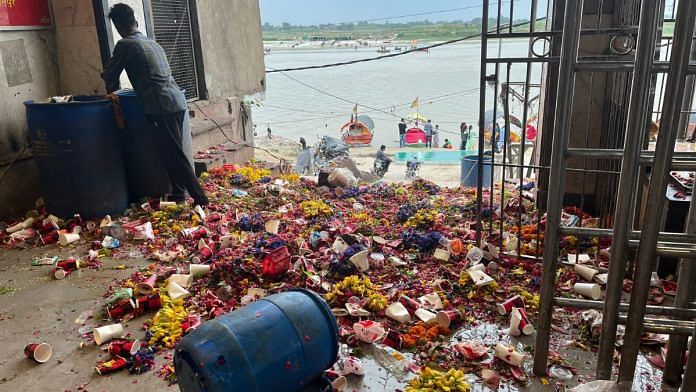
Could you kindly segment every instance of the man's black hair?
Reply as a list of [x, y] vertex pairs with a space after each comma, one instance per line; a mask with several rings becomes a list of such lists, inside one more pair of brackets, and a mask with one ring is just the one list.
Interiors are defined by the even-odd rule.
[[136, 27], [137, 25], [133, 9], [129, 6], [123, 3], [118, 3], [111, 7], [108, 16], [112, 20], [114, 24], [120, 27]]
[[381, 145], [380, 150], [382, 150], [386, 149], [386, 145]]

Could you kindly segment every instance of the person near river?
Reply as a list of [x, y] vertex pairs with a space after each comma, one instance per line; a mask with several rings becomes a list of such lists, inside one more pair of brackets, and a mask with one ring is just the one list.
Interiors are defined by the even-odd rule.
[[440, 132], [439, 125], [435, 125], [435, 127], [433, 130], [433, 144], [434, 148], [439, 148], [439, 138]]
[[462, 122], [460, 125], [460, 133], [461, 141], [460, 150], [466, 150], [466, 145], [467, 147], [468, 140], [470, 133], [469, 129], [467, 126], [466, 122]]
[[402, 148], [405, 146], [405, 138], [407, 127], [407, 126], [406, 122], [404, 118], [401, 118], [401, 120], [398, 125], [399, 135], [399, 147]]
[[426, 139], [426, 148], [432, 148], [433, 134], [433, 128], [432, 123], [430, 119], [429, 118], [425, 124], [424, 123], [423, 129], [425, 133]]
[[140, 32], [132, 7], [122, 3], [117, 3], [111, 7], [108, 15], [122, 39], [117, 42], [114, 48], [112, 57], [101, 75], [105, 82], [107, 92], [112, 93], [119, 89], [120, 74], [125, 70], [139, 100], [148, 122], [154, 125], [154, 141], [149, 149], [159, 152], [171, 181], [173, 200], [180, 203], [185, 201], [186, 190], [197, 205], [204, 206], [208, 204], [208, 199], [203, 190], [188, 158], [182, 147], [183, 125], [187, 104], [184, 96], [174, 79], [165, 53], [160, 45]]
[[443, 148], [448, 149], [452, 149], [453, 147], [452, 143], [447, 139], [444, 140]]

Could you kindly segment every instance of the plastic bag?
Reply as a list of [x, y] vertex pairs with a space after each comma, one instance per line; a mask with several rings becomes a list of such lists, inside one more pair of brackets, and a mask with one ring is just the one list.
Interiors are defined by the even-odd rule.
[[339, 186], [345, 188], [356, 185], [358, 181], [357, 179], [349, 169], [343, 168], [339, 168], [334, 170], [329, 174], [328, 179], [329, 184], [333, 186]]
[[579, 385], [569, 390], [569, 392], [613, 392], [619, 390], [617, 385], [615, 382], [606, 380], [597, 380], [585, 384]]

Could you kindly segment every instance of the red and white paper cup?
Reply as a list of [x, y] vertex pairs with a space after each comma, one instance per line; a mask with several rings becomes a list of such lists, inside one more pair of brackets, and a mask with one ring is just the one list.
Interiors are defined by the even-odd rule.
[[126, 358], [130, 357], [138, 352], [141, 348], [141, 344], [139, 340], [131, 341], [120, 340], [116, 340], [109, 343], [108, 348], [108, 353], [115, 357], [121, 357]]
[[522, 308], [513, 308], [510, 314], [510, 335], [514, 336], [527, 335], [531, 335], [534, 331], [534, 327], [529, 320], [525, 310]]
[[47, 343], [33, 343], [25, 345], [24, 354], [29, 358], [39, 363], [44, 363], [48, 361], [52, 355], [52, 347]]
[[403, 336], [396, 331], [389, 329], [381, 343], [382, 344], [393, 348], [397, 350], [401, 349], [403, 345]]
[[157, 280], [158, 276], [156, 274], [152, 274], [152, 275], [142, 282], [136, 284], [135, 289], [136, 293], [143, 295], [148, 295], [153, 292], [156, 285]]
[[137, 303], [130, 299], [124, 299], [117, 304], [113, 307], [107, 309], [107, 314], [109, 318], [114, 319], [121, 319], [126, 315], [131, 313], [137, 308]]
[[439, 311], [436, 315], [435, 320], [439, 327], [448, 328], [454, 322], [461, 319], [462, 315], [460, 311], [456, 309], [447, 310]]
[[52, 271], [52, 275], [55, 279], [60, 280], [64, 279], [66, 276], [70, 274], [71, 270], [66, 270], [62, 268], [58, 267], [54, 267]]
[[127, 366], [127, 360], [121, 356], [116, 358], [109, 361], [98, 364], [95, 368], [96, 374], [103, 375], [115, 372], [124, 368]]
[[77, 258], [72, 257], [65, 260], [59, 261], [56, 263], [56, 267], [61, 268], [65, 270], [72, 271], [80, 268], [80, 262]]
[[53, 232], [49, 232], [46, 234], [41, 236], [41, 241], [43, 245], [55, 244], [59, 241], [59, 237], [60, 235], [58, 231], [51, 231]]
[[408, 310], [411, 315], [413, 315], [414, 314], [416, 310], [420, 308], [420, 303], [417, 301], [405, 295], [401, 295], [398, 301]]
[[497, 304], [497, 310], [500, 315], [505, 315], [511, 312], [513, 308], [524, 308], [525, 306], [523, 299], [519, 295], [515, 295], [504, 302]]

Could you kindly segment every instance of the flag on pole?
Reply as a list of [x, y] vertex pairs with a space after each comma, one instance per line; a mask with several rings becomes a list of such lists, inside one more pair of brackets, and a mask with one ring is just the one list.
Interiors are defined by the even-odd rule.
[[356, 114], [358, 113], [358, 104], [356, 103], [353, 108], [353, 112], [351, 113]]
[[419, 97], [416, 97], [414, 101], [412, 102], [411, 107], [411, 108], [415, 108], [419, 106]]

